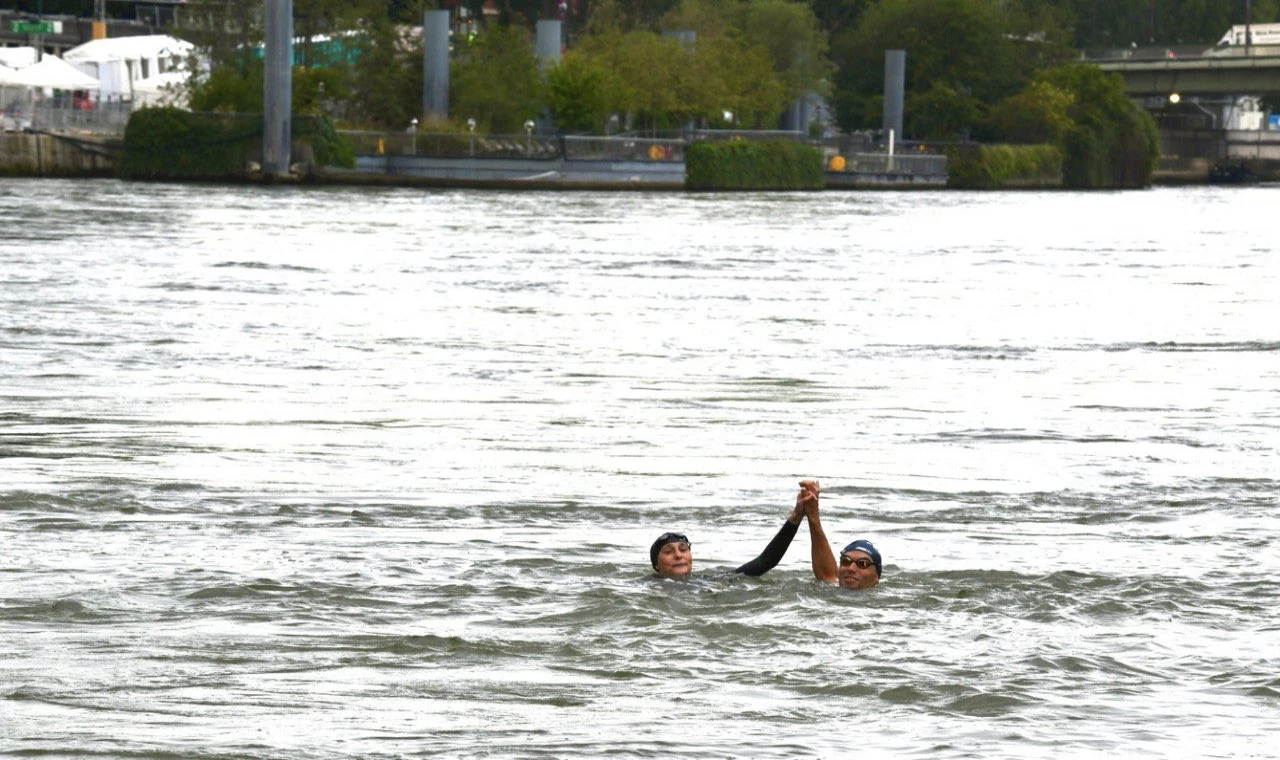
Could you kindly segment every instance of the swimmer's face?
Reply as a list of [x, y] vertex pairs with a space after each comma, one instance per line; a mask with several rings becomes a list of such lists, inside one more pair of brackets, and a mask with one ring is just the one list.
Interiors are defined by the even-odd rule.
[[876, 573], [874, 562], [869, 554], [857, 550], [841, 554], [838, 578], [840, 587], [859, 589], [873, 588], [878, 582], [879, 578]]
[[679, 541], [675, 541], [664, 545], [659, 551], [657, 558], [656, 569], [659, 575], [666, 577], [681, 578], [688, 576], [692, 572], [693, 562], [690, 544]]

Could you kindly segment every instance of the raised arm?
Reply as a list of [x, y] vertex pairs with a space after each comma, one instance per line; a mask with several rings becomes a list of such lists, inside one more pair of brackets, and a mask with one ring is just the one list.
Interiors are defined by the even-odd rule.
[[760, 576], [772, 569], [781, 561], [794, 537], [805, 511], [798, 498], [797, 503], [777, 533], [759, 556], [736, 569], [735, 572], [755, 577]]
[[804, 509], [808, 522], [811, 546], [811, 560], [813, 572], [817, 579], [830, 583], [837, 583], [837, 567], [834, 553], [822, 527], [819, 514], [819, 484], [815, 481], [801, 481], [801, 492], [797, 499], [797, 506]]

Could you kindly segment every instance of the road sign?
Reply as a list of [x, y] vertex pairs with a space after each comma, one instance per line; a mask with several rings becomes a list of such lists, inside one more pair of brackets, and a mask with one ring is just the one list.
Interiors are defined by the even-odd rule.
[[18, 34], [59, 34], [62, 30], [62, 21], [20, 21], [11, 21], [11, 32]]

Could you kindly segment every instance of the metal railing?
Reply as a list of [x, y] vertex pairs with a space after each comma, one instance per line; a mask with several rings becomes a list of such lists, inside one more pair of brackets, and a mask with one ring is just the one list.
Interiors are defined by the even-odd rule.
[[473, 135], [466, 133], [438, 133], [342, 131], [342, 135], [353, 141], [356, 155], [369, 156], [412, 156], [436, 158], [468, 158], [553, 159], [623, 161], [683, 161], [686, 143], [679, 139], [661, 139], [626, 137], [569, 136], [548, 138], [529, 135]]
[[845, 157], [846, 163], [844, 171], [848, 172], [878, 174], [893, 174], [930, 177], [934, 176], [947, 177], [947, 159], [945, 155], [927, 154], [923, 155], [913, 154], [869, 154], [859, 153]]
[[475, 135], [467, 133], [393, 132], [359, 131], [344, 130], [339, 133], [353, 141], [356, 155], [371, 156], [395, 155], [440, 158], [530, 158], [539, 159], [558, 158], [561, 153], [559, 140], [523, 135]]
[[564, 141], [564, 154], [566, 159], [581, 160], [626, 161], [684, 161], [686, 143], [680, 139], [668, 139], [621, 137], [565, 136]]
[[132, 111], [130, 102], [117, 102], [96, 104], [92, 107], [83, 107], [75, 105], [58, 103], [51, 104], [39, 103], [35, 104], [30, 113], [30, 128], [39, 131], [63, 131], [123, 135]]
[[[684, 162], [689, 141], [677, 136], [663, 139], [628, 136], [593, 136], [571, 135], [555, 138], [535, 137], [531, 135], [473, 135], [465, 133], [438, 133], [342, 131], [343, 135], [352, 141], [358, 156], [413, 156], [429, 158], [534, 159], [562, 159], [580, 161], [647, 162]], [[865, 152], [840, 152], [846, 159], [845, 172], [888, 174], [946, 178], [947, 158], [938, 154], [904, 153], [893, 155]], [[801, 140], [801, 133], [787, 131], [749, 132], [697, 132], [698, 139], [764, 139], [782, 137]]]

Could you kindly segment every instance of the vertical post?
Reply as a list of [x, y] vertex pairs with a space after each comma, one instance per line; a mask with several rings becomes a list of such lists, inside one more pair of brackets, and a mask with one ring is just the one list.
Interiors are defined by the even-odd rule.
[[1246, 17], [1245, 22], [1245, 54], [1246, 56], [1250, 55], [1251, 35], [1251, 0], [1245, 0]]
[[428, 123], [441, 122], [448, 119], [449, 73], [449, 22], [450, 10], [426, 10], [423, 17], [424, 71], [423, 112]]
[[291, 76], [292, 56], [292, 0], [265, 0], [265, 31], [263, 155], [262, 170], [265, 179], [289, 174], [291, 162], [291, 110], [292, 88]]
[[903, 131], [903, 115], [905, 92], [905, 67], [906, 55], [905, 50], [885, 50], [885, 70], [882, 127], [887, 133], [901, 135]]
[[544, 72], [552, 64], [560, 60], [562, 43], [562, 21], [553, 19], [543, 19], [536, 22], [535, 48], [540, 71]]
[[[548, 69], [561, 59], [562, 37], [562, 21], [558, 19], [541, 19], [536, 22], [535, 49], [540, 75], [545, 78]], [[555, 126], [549, 108], [544, 108], [538, 118], [539, 132], [554, 132]]]
[[106, 37], [105, 4], [106, 0], [95, 0], [94, 7], [94, 17], [91, 26], [91, 38], [95, 40], [107, 38]]

